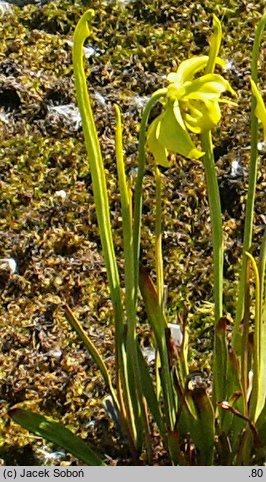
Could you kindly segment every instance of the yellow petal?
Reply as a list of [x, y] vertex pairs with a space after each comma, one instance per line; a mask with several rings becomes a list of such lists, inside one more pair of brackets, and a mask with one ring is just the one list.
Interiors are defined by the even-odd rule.
[[180, 83], [182, 84], [187, 81], [192, 80], [195, 74], [206, 66], [208, 61], [208, 56], [196, 56], [181, 62], [176, 73], [170, 73], [167, 77], [168, 82]]
[[168, 153], [167, 149], [162, 145], [160, 143], [158, 140], [158, 135], [160, 127], [161, 117], [162, 119], [163, 114], [162, 114], [156, 118], [151, 124], [148, 129], [147, 134], [147, 145], [149, 149], [153, 155], [157, 165], [160, 165], [164, 167], [169, 167], [170, 165], [168, 159], [167, 160]]
[[177, 102], [175, 103], [169, 101], [167, 105], [159, 126], [158, 136], [158, 140], [162, 146], [163, 146], [168, 150], [182, 155], [190, 159], [194, 158], [198, 158], [202, 157], [204, 153], [197, 149], [192, 141], [190, 136], [187, 131], [182, 120], [182, 124], [179, 121], [181, 117], [179, 106]]
[[264, 133], [264, 140], [266, 140], [266, 110], [264, 102], [255, 82], [251, 79], [251, 87], [253, 96], [256, 98], [256, 103], [255, 114], [258, 119], [262, 122]]
[[207, 74], [202, 76], [183, 86], [184, 92], [183, 97], [189, 99], [199, 99], [218, 100], [220, 96], [223, 92], [228, 91], [233, 95], [236, 95], [236, 93], [232, 88], [227, 80], [224, 79], [221, 75], [217, 74]]
[[[167, 91], [167, 96], [170, 100], [175, 101], [177, 101], [183, 97], [184, 97], [185, 93], [185, 88], [183, 85], [176, 83], [172, 83], [168, 86]], [[189, 82], [187, 83], [192, 83], [190, 82]]]
[[218, 123], [220, 121], [221, 115], [219, 104], [216, 100], [216, 102], [206, 100], [205, 102], [197, 101], [191, 101], [187, 103], [187, 113], [184, 114], [184, 120], [187, 128], [192, 132], [199, 134], [213, 129]]
[[[182, 84], [193, 79], [194, 75], [205, 68], [208, 62], [209, 56], [196, 56], [181, 62], [176, 72], [171, 73], [167, 76], [167, 80], [171, 83]], [[216, 56], [215, 63], [225, 68], [226, 62]]]

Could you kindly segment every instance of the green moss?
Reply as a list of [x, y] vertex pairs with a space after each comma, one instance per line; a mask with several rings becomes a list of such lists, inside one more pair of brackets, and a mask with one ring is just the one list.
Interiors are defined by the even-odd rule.
[[[65, 321], [61, 302], [68, 302], [91, 335], [111, 367], [113, 362], [112, 314], [96, 221], [90, 174], [81, 130], [48, 110], [52, 106], [75, 103], [71, 46], [74, 27], [81, 13], [92, 4], [88, 1], [57, 0], [41, 7], [31, 5], [21, 8], [13, 8], [13, 13], [3, 18], [0, 52], [0, 84], [2, 90], [11, 86], [17, 97], [17, 106], [0, 107], [8, 116], [8, 122], [0, 121], [0, 231], [0, 257], [15, 257], [19, 270], [10, 278], [1, 280], [0, 307], [2, 330], [0, 361], [0, 397], [3, 402], [0, 409], [3, 455], [7, 462], [11, 450], [8, 446], [25, 446], [32, 441], [20, 427], [8, 423], [7, 410], [11, 405], [22, 402], [64, 421], [85, 438], [90, 434], [103, 452], [107, 451], [116, 458], [122, 454], [116, 434], [113, 448], [108, 440], [104, 446], [101, 422], [107, 424], [106, 416], [98, 410], [105, 391], [96, 368]], [[230, 173], [231, 160], [240, 155], [242, 166], [248, 169], [249, 155], [248, 150], [250, 50], [255, 26], [264, 8], [264, 2], [213, 1], [204, 2], [148, 0], [129, 3], [96, 1], [92, 3], [96, 11], [91, 38], [86, 44], [96, 50], [88, 60], [87, 70], [89, 87], [92, 94], [96, 123], [102, 140], [117, 253], [122, 249], [119, 201], [114, 158], [114, 114], [111, 105], [117, 101], [123, 110], [126, 160], [128, 172], [136, 165], [136, 145], [141, 108], [135, 102], [136, 96], [141, 101], [165, 82], [165, 75], [185, 58], [206, 51], [212, 13], [216, 13], [223, 22], [224, 34], [222, 56], [235, 64], [226, 74], [239, 95], [239, 105], [235, 110], [225, 109], [223, 120], [215, 135], [215, 144], [223, 154], [217, 157], [217, 169], [221, 178]], [[169, 311], [171, 320], [176, 321], [176, 314], [186, 308], [190, 325], [192, 369], [201, 366], [208, 372], [212, 342], [210, 310], [202, 305], [202, 300], [212, 302], [212, 253], [205, 184], [201, 163], [174, 159], [173, 165], [163, 176], [165, 200], [163, 206], [165, 277], [169, 292]], [[239, 186], [239, 215], [234, 218], [225, 212], [227, 260], [225, 309], [233, 313], [236, 281], [233, 263], [239, 259], [244, 217], [243, 205], [246, 188], [246, 176]], [[145, 182], [142, 249], [146, 264], [153, 270], [154, 218], [154, 177], [150, 174], [148, 158]], [[265, 212], [265, 166], [261, 163], [256, 208], [255, 249], [259, 244]], [[144, 311], [140, 309], [139, 337], [149, 338]], [[100, 421], [100, 430], [88, 428], [88, 421]], [[261, 63], [260, 84], [266, 85], [265, 69]], [[63, 353], [57, 358], [50, 354], [57, 349]], [[99, 95], [103, 96], [106, 105], [100, 104]], [[59, 191], [65, 191], [65, 198], [60, 195]]]

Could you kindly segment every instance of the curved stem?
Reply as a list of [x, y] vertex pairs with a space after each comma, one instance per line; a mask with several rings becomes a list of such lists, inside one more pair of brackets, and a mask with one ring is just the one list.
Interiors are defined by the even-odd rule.
[[[84, 72], [83, 59], [83, 45], [86, 39], [90, 34], [89, 24], [94, 16], [94, 10], [88, 10], [81, 18], [78, 23], [74, 34], [73, 57], [73, 62], [77, 97], [79, 109], [81, 114], [82, 124], [91, 172], [97, 217], [104, 257], [107, 269], [108, 280], [113, 304], [118, 315], [123, 319], [122, 312], [122, 307], [120, 295], [120, 284], [112, 236], [108, 198], [104, 167], [100, 146], [87, 87], [86, 77]], [[120, 326], [118, 332], [122, 329]]]
[[[108, 198], [104, 166], [99, 141], [95, 124], [89, 96], [83, 62], [83, 46], [86, 39], [90, 34], [90, 29], [89, 25], [94, 15], [94, 10], [87, 10], [79, 21], [74, 32], [73, 61], [77, 98], [81, 116], [86, 148], [89, 160], [98, 225], [107, 273], [108, 281], [114, 314], [115, 328], [116, 385], [119, 404], [120, 413], [123, 425], [126, 429], [132, 452], [136, 456], [135, 449], [134, 430], [131, 421], [131, 414], [129, 404], [128, 383], [126, 369], [126, 358], [124, 324], [124, 319], [119, 276], [112, 235]], [[125, 418], [125, 407], [127, 411], [127, 418]]]
[[142, 186], [145, 169], [145, 151], [146, 129], [148, 122], [149, 116], [152, 108], [160, 99], [166, 95], [167, 89], [163, 88], [156, 91], [151, 97], [147, 103], [143, 112], [141, 121], [139, 138], [138, 161], [138, 171], [135, 189], [134, 200], [134, 220], [133, 235], [134, 257], [135, 279], [135, 284], [136, 288], [135, 295], [135, 303], [136, 301], [137, 292], [139, 281], [139, 266], [140, 244], [141, 215], [142, 213]]

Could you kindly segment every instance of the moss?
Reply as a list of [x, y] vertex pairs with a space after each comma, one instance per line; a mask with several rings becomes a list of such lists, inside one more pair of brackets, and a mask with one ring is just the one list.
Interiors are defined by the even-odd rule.
[[[222, 56], [232, 62], [233, 68], [225, 74], [239, 94], [239, 106], [233, 109], [225, 106], [222, 122], [215, 135], [217, 170], [227, 198], [228, 190], [237, 187], [230, 180], [231, 162], [238, 156], [244, 169], [243, 177], [238, 185], [237, 211], [224, 208], [226, 244], [226, 308], [233, 312], [236, 282], [233, 263], [238, 263], [242, 236], [244, 212], [243, 205], [247, 187], [248, 149], [250, 52], [255, 26], [264, 8], [264, 2], [212, 1], [203, 2], [150, 0], [131, 2], [117, 2], [56, 0], [44, 6], [13, 7], [13, 14], [4, 16], [0, 49], [0, 113], [5, 114], [7, 120], [0, 120], [0, 200], [0, 257], [13, 257], [19, 266], [16, 274], [1, 280], [0, 309], [2, 328], [0, 362], [1, 424], [3, 455], [7, 464], [12, 454], [11, 447], [24, 447], [28, 463], [32, 461], [32, 449], [36, 456], [40, 443], [33, 443], [24, 430], [7, 420], [8, 406], [21, 402], [63, 421], [84, 437], [91, 436], [102, 452], [106, 451], [116, 458], [122, 457], [121, 445], [115, 430], [111, 427], [113, 439], [104, 441], [103, 434], [110, 425], [104, 413], [99, 410], [105, 391], [96, 368], [65, 321], [61, 302], [68, 302], [90, 334], [112, 369], [113, 361], [112, 314], [98, 234], [90, 175], [81, 128], [56, 114], [51, 108], [76, 103], [71, 54], [71, 43], [75, 24], [83, 11], [93, 5], [96, 11], [91, 38], [86, 42], [93, 54], [88, 60], [86, 67], [98, 130], [101, 136], [107, 174], [113, 224], [117, 229], [115, 236], [117, 254], [122, 250], [119, 203], [114, 158], [114, 116], [112, 104], [118, 102], [123, 112], [127, 170], [131, 175], [136, 161], [136, 145], [141, 107], [145, 98], [165, 82], [165, 75], [186, 57], [206, 52], [212, 12], [223, 20], [224, 35]], [[191, 338], [191, 368], [200, 366], [204, 358], [204, 370], [209, 371], [210, 353], [212, 341], [210, 309], [202, 306], [202, 300], [212, 301], [212, 253], [205, 184], [201, 163], [176, 158], [170, 170], [163, 172], [164, 200], [163, 211], [164, 233], [163, 242], [170, 317], [174, 320], [177, 312], [188, 309]], [[148, 158], [145, 182], [142, 246], [146, 264], [153, 270], [153, 206], [154, 180]], [[265, 208], [265, 165], [262, 161], [259, 173], [255, 222], [255, 254], [258, 249], [264, 222]], [[140, 307], [139, 336], [149, 340], [145, 316]], [[265, 86], [265, 70], [261, 62], [260, 83]], [[76, 463], [73, 458], [64, 457], [70, 463]], [[17, 454], [13, 461], [21, 462]]]

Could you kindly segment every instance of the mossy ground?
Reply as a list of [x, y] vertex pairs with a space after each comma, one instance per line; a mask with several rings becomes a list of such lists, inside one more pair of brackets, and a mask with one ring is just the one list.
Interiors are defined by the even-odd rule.
[[[119, 104], [123, 113], [125, 155], [128, 175], [132, 176], [136, 165], [136, 146], [141, 109], [146, 97], [165, 83], [165, 75], [187, 57], [206, 52], [213, 12], [222, 20], [224, 33], [221, 56], [232, 63], [226, 76], [238, 94], [238, 107], [224, 106], [222, 122], [214, 135], [215, 150], [225, 223], [226, 261], [225, 265], [226, 291], [225, 308], [233, 317], [236, 292], [236, 276], [241, 248], [249, 156], [250, 60], [254, 31], [264, 7], [264, 1], [209, 1], [205, 2], [148, 0], [131, 2], [56, 1], [42, 6], [15, 7], [2, 18], [0, 56], [0, 145], [0, 258], [13, 257], [17, 264], [17, 273], [0, 275], [1, 350], [0, 357], [0, 423], [3, 464], [76, 464], [75, 459], [66, 454], [60, 461], [45, 458], [42, 440], [32, 437], [8, 418], [7, 410], [18, 402], [61, 421], [86, 440], [93, 442], [103, 454], [109, 454], [111, 463], [130, 464], [130, 459], [102, 407], [105, 389], [96, 367], [65, 320], [62, 304], [67, 301], [111, 367], [114, 361], [112, 314], [96, 221], [89, 166], [87, 162], [82, 131], [49, 109], [59, 105], [76, 104], [70, 43], [75, 25], [85, 8], [94, 7], [96, 15], [88, 45], [95, 51], [86, 64], [97, 126], [103, 147], [117, 254], [122, 251], [120, 212], [114, 156], [114, 102]], [[203, 169], [200, 161], [192, 162], [176, 157], [171, 168], [163, 173], [164, 199], [164, 230], [163, 245], [170, 317], [176, 321], [176, 314], [185, 303], [189, 313], [191, 341], [191, 366], [209, 370], [209, 358], [201, 355], [210, 353], [212, 338], [212, 321], [209, 308], [201, 300], [212, 301], [212, 246]], [[154, 230], [153, 207], [154, 179], [148, 160], [143, 209], [143, 251], [146, 263], [152, 269]], [[265, 192], [266, 182], [265, 155], [261, 155], [256, 203], [254, 249], [256, 256], [265, 222]], [[149, 342], [149, 329], [141, 309], [140, 314], [140, 331], [143, 345]], [[241, 177], [231, 180], [230, 175], [232, 160], [239, 160], [243, 169]], [[263, 90], [265, 84], [265, 43], [263, 41], [259, 80]], [[155, 464], [168, 463], [158, 443], [155, 455]]]

